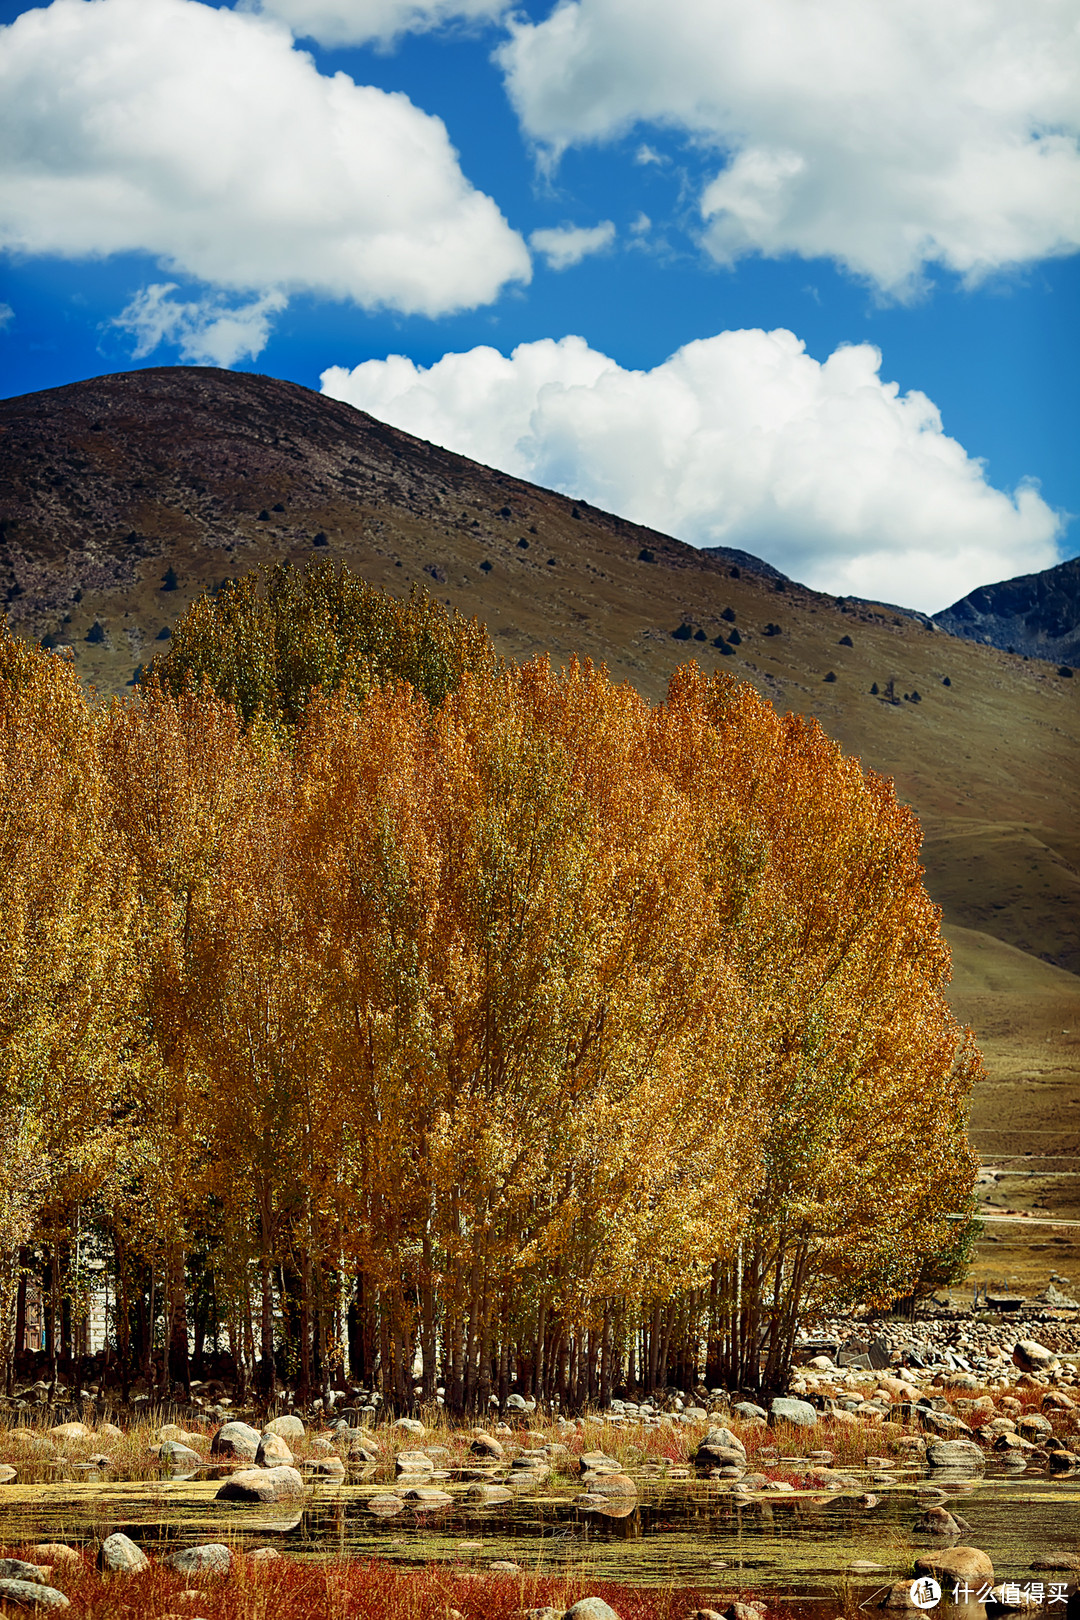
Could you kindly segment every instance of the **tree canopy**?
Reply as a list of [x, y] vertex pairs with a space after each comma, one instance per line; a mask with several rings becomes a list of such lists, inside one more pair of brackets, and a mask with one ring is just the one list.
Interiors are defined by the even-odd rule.
[[124, 1377], [188, 1378], [188, 1343], [225, 1338], [241, 1379], [313, 1388], [344, 1368], [402, 1408], [441, 1389], [452, 1409], [476, 1411], [515, 1386], [564, 1403], [602, 1397], [620, 1382], [779, 1384], [806, 1313], [900, 1298], [948, 1261], [975, 1176], [965, 1117], [980, 1055], [945, 1001], [950, 956], [921, 877], [918, 822], [887, 782], [846, 757], [812, 720], [777, 713], [749, 687], [684, 665], [656, 707], [587, 663], [504, 665], [482, 631], [416, 595], [400, 604], [329, 568], [258, 575], [194, 606], [148, 685], [132, 699], [91, 708], [66, 663], [0, 634], [0, 1048], [1, 1305], [9, 1356], [20, 1269], [47, 1268], [57, 1355], [61, 1292], [76, 1297], [70, 1236], [92, 1228], [115, 1276], [114, 1351]]

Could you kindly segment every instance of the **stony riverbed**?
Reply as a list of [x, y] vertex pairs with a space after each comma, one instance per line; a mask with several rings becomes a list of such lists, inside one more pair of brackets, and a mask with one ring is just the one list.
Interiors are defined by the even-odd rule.
[[785, 1397], [764, 1403], [708, 1391], [668, 1392], [662, 1400], [613, 1402], [608, 1410], [573, 1419], [530, 1412], [523, 1398], [479, 1429], [449, 1426], [440, 1413], [380, 1422], [378, 1405], [355, 1394], [314, 1412], [282, 1412], [265, 1422], [197, 1390], [184, 1410], [113, 1422], [77, 1396], [62, 1410], [43, 1406], [40, 1389], [20, 1390], [0, 1439], [0, 1540], [6, 1552], [50, 1573], [29, 1583], [70, 1597], [75, 1613], [98, 1614], [86, 1592], [190, 1573], [205, 1598], [200, 1613], [240, 1614], [229, 1599], [263, 1567], [287, 1562], [299, 1568], [441, 1570], [476, 1594], [517, 1581], [520, 1613], [535, 1582], [620, 1583], [660, 1612], [675, 1590], [775, 1605], [799, 1600], [833, 1610], [845, 1592], [865, 1606], [906, 1603], [919, 1570], [989, 1595], [992, 1610], [1064, 1604], [1080, 1576], [1080, 1381], [1074, 1363], [1027, 1336], [1011, 1342], [1008, 1358], [949, 1351], [969, 1364], [911, 1368], [890, 1359], [888, 1368], [839, 1367], [825, 1350], [807, 1356]]

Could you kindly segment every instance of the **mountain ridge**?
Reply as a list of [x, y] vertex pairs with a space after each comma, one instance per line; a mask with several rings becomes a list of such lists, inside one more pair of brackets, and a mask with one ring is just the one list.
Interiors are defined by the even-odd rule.
[[1070, 667], [1080, 662], [1080, 556], [1042, 571], [979, 587], [933, 617], [939, 627], [960, 638], [983, 642], [1017, 655], [1040, 658]]
[[124, 690], [196, 595], [259, 563], [336, 558], [398, 595], [415, 583], [485, 623], [506, 656], [591, 656], [656, 700], [675, 666], [689, 658], [748, 680], [778, 705], [814, 715], [848, 752], [895, 781], [923, 819], [928, 882], [950, 920], [1074, 972], [1080, 967], [1080, 795], [1073, 784], [1079, 695], [1049, 667], [944, 634], [922, 616], [824, 593], [734, 560], [726, 549], [711, 553], [451, 453], [293, 383], [208, 368], [151, 368], [0, 401], [0, 593], [18, 633], [72, 645], [82, 678], [103, 693]]

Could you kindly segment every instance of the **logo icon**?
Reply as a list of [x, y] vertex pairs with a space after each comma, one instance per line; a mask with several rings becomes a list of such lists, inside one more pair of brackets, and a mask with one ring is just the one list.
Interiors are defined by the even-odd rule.
[[937, 1606], [941, 1599], [942, 1591], [940, 1584], [931, 1577], [920, 1577], [911, 1583], [910, 1592], [910, 1599], [913, 1606], [921, 1610], [927, 1610]]

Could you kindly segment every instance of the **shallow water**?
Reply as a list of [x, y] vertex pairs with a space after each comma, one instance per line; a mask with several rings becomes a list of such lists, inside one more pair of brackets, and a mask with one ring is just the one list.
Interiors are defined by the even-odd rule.
[[[860, 1487], [735, 1498], [725, 1482], [660, 1478], [649, 1472], [638, 1473], [639, 1498], [624, 1518], [587, 1515], [574, 1506], [580, 1486], [560, 1481], [522, 1492], [510, 1503], [483, 1507], [465, 1500], [466, 1480], [444, 1482], [455, 1502], [441, 1511], [409, 1508], [385, 1520], [368, 1511], [369, 1498], [393, 1488], [389, 1475], [370, 1471], [342, 1485], [316, 1485], [300, 1503], [269, 1507], [217, 1502], [218, 1480], [167, 1479], [105, 1483], [78, 1477], [0, 1487], [0, 1541], [10, 1546], [36, 1540], [91, 1541], [120, 1529], [151, 1550], [202, 1540], [231, 1540], [249, 1546], [270, 1543], [301, 1558], [344, 1554], [406, 1563], [446, 1560], [486, 1567], [493, 1559], [510, 1558], [529, 1572], [554, 1573], [564, 1570], [640, 1585], [717, 1583], [811, 1597], [834, 1593], [848, 1577], [857, 1587], [883, 1585], [911, 1572], [912, 1559], [922, 1550], [951, 1543], [914, 1536], [913, 1527], [923, 1510], [915, 1491], [923, 1478], [944, 1488], [948, 1505], [972, 1526], [962, 1539], [987, 1551], [1000, 1578], [1065, 1582], [1069, 1576], [1030, 1571], [1034, 1556], [1076, 1550], [1080, 1542], [1080, 1483], [1000, 1470], [958, 1481], [912, 1468], [884, 1477], [846, 1469]], [[856, 1560], [880, 1566], [880, 1572], [849, 1573]], [[858, 1502], [859, 1489], [881, 1499], [870, 1509]]]

